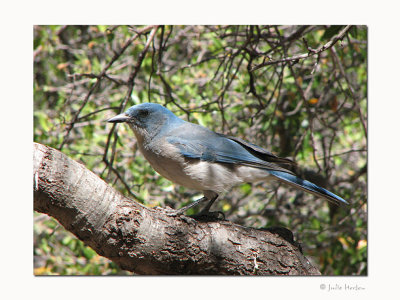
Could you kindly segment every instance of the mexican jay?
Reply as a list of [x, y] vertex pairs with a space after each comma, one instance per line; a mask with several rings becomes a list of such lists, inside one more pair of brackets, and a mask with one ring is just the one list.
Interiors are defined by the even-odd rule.
[[116, 123], [127, 122], [132, 129], [137, 139], [138, 146], [143, 155], [157, 172], [166, 178], [175, 183], [191, 189], [198, 190], [204, 192], [204, 197], [176, 211], [173, 215], [180, 215], [190, 208], [202, 202], [209, 201], [201, 213], [207, 215], [211, 206], [220, 193], [224, 192], [236, 185], [246, 182], [253, 182], [274, 179], [328, 200], [336, 204], [348, 204], [347, 201], [325, 189], [298, 177], [284, 166], [296, 164], [288, 159], [278, 157], [264, 149], [238, 138], [216, 133], [202, 126], [182, 120], [160, 104], [150, 103], [144, 103], [130, 107], [127, 111], [108, 120], [108, 122]]

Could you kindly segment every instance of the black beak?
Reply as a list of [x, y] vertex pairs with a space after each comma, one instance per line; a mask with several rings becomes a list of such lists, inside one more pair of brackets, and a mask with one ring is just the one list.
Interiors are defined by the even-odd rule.
[[130, 118], [126, 113], [122, 113], [118, 115], [111, 118], [107, 120], [107, 122], [114, 123], [121, 123], [126, 122], [131, 119]]

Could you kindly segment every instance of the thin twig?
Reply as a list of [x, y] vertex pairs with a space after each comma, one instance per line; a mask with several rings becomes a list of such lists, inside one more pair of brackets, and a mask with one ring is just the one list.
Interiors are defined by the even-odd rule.
[[105, 75], [107, 71], [112, 65], [128, 47], [128, 46], [142, 34], [155, 27], [154, 25], [150, 26], [147, 26], [143, 28], [135, 35], [130, 38], [119, 51], [116, 52], [113, 57], [98, 76], [96, 81], [94, 85], [92, 86], [82, 102], [81, 106], [75, 114], [73, 119], [68, 126], [62, 142], [59, 148], [60, 151], [65, 144], [70, 133], [74, 127], [74, 125], [78, 119], [80, 114], [87, 103], [90, 97], [99, 85], [102, 79]]
[[[134, 86], [134, 81], [140, 69], [142, 63], [150, 45], [154, 38], [158, 28], [158, 26], [153, 26], [150, 35], [147, 40], [146, 44], [139, 56], [136, 64], [132, 72], [129, 77], [128, 82], [128, 90], [126, 94], [125, 98], [120, 105], [119, 112], [123, 112], [125, 110], [127, 103], [131, 96]], [[115, 148], [113, 148], [110, 161], [107, 160], [108, 151], [111, 137], [114, 131], [117, 124], [114, 123], [110, 131], [105, 148], [103, 159], [107, 166], [109, 166], [111, 170], [115, 154]], [[117, 136], [113, 139], [116, 140]], [[115, 142], [114, 145], [115, 147]]]
[[344, 78], [349, 88], [351, 95], [354, 100], [359, 116], [364, 132], [366, 138], [367, 136], [367, 128], [361, 108], [359, 102], [359, 98], [356, 94], [352, 85], [348, 77], [345, 72], [342, 64], [337, 54], [335, 47], [331, 47], [331, 52], [335, 61], [338, 66], [339, 70], [341, 74]]
[[340, 153], [334, 154], [333, 154], [316, 159], [318, 160], [322, 160], [326, 158], [330, 158], [338, 156], [340, 156], [355, 152], [365, 152], [368, 150], [364, 149], [353, 149], [346, 151]]
[[341, 40], [350, 29], [352, 25], [347, 25], [340, 33], [336, 35], [328, 42], [316, 50], [311, 50], [310, 48], [308, 53], [301, 54], [276, 60], [272, 60], [261, 63], [261, 64], [254, 67], [250, 70], [252, 72], [261, 68], [265, 66], [280, 63], [295, 61], [302, 59], [308, 58], [308, 57], [320, 54], [320, 53], [329, 49], [338, 41]]

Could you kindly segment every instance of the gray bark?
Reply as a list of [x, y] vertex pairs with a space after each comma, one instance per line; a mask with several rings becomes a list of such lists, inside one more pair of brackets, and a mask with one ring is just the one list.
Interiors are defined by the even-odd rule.
[[240, 226], [227, 221], [200, 222], [188, 217], [170, 217], [166, 215], [166, 209], [160, 208], [150, 209], [122, 195], [93, 173], [55, 149], [34, 142], [33, 176], [34, 182], [34, 210], [50, 215], [99, 254], [108, 258], [124, 269], [140, 274], [186, 274], [269, 275], [320, 275], [319, 271], [309, 263], [290, 236], [290, 231], [272, 230], [261, 230]]

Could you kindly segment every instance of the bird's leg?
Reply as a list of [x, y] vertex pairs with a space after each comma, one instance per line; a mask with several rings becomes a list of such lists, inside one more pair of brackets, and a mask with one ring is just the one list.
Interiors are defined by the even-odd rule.
[[189, 216], [191, 217], [198, 220], [204, 220], [202, 221], [221, 219], [220, 216], [221, 214], [224, 221], [225, 217], [222, 212], [210, 212], [209, 210], [212, 205], [218, 197], [218, 194], [214, 192], [210, 191], [205, 191], [203, 197], [177, 210], [168, 214], [168, 216], [172, 216], [172, 217], [181, 215], [189, 209], [199, 204], [208, 200], [208, 202], [206, 206], [197, 214]]
[[223, 212], [219, 211], [210, 212], [209, 210], [212, 205], [218, 197], [218, 194], [214, 193], [213, 193], [212, 197], [207, 204], [198, 214], [191, 216], [193, 218], [199, 220], [206, 220], [204, 221], [211, 220], [221, 220], [220, 215], [222, 215], [222, 220], [225, 220], [225, 214], [224, 216]]
[[218, 197], [218, 195], [216, 195], [212, 197], [207, 204], [200, 212], [199, 214], [205, 214], [203, 215], [209, 214], [209, 209], [210, 209], [212, 205]]
[[[196, 206], [201, 203], [209, 199], [205, 196], [203, 196], [203, 197], [183, 207], [179, 209], [174, 211], [175, 212], [168, 213], [168, 216], [177, 216], [181, 215], [187, 211], [189, 209]], [[212, 198], [211, 200], [215, 201], [216, 197], [214, 200]]]

